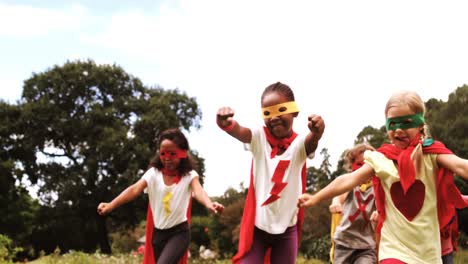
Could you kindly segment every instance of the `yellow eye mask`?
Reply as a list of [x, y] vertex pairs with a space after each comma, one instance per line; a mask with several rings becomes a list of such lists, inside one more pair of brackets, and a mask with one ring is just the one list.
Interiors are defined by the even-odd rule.
[[264, 119], [272, 118], [286, 114], [299, 112], [299, 110], [295, 101], [291, 101], [289, 102], [283, 103], [263, 108], [262, 109], [262, 114]]

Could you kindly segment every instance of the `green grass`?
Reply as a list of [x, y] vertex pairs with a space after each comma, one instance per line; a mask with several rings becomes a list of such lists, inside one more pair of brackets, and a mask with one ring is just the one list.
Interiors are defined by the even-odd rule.
[[[124, 254], [118, 254], [110, 256], [98, 253], [90, 254], [79, 252], [72, 252], [61, 255], [54, 254], [42, 257], [39, 259], [29, 262], [29, 264], [97, 264], [95, 263], [104, 264], [142, 264], [142, 255]], [[208, 261], [199, 259], [190, 259], [188, 264], [231, 264], [231, 259], [221, 260], [212, 260]], [[468, 263], [468, 250], [460, 250], [454, 256], [454, 264], [463, 264]], [[311, 259], [307, 260], [302, 257], [298, 257], [297, 264], [327, 264], [324, 261]]]
[[454, 258], [454, 264], [464, 264], [468, 263], [468, 249], [464, 249], [466, 250], [459, 250], [459, 251], [455, 253]]
[[[108, 256], [108, 255], [97, 253], [92, 254], [88, 254], [80, 252], [72, 252], [62, 255], [58, 255], [54, 254], [42, 257], [33, 261], [27, 263], [32, 264], [93, 264], [97, 263], [102, 264], [142, 264], [142, 257], [139, 255], [125, 254]], [[193, 259], [189, 259], [189, 264], [231, 264], [231, 259], [219, 260], [209, 260]], [[326, 263], [319, 260], [307, 260], [301, 257], [298, 257], [297, 264], [324, 264]]]

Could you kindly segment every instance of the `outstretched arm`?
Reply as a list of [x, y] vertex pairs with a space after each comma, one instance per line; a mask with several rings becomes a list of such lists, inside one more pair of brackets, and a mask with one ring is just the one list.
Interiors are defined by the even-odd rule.
[[125, 203], [126, 203], [133, 200], [147, 187], [147, 183], [145, 179], [141, 179], [135, 183], [127, 188], [116, 197], [109, 203], [100, 203], [97, 208], [98, 212], [100, 215], [104, 215], [111, 212], [111, 211]]
[[306, 137], [305, 142], [306, 154], [308, 155], [312, 153], [316, 150], [319, 141], [323, 134], [325, 128], [325, 124], [324, 121], [321, 116], [313, 114], [308, 117], [308, 127], [310, 131]]
[[313, 195], [305, 193], [300, 196], [298, 202], [298, 207], [314, 206], [320, 202], [324, 200], [330, 199], [334, 197], [344, 193], [352, 190], [356, 186], [362, 183], [367, 182], [374, 173], [374, 170], [369, 165], [365, 164], [362, 167], [350, 173], [342, 175], [334, 180], [329, 184], [325, 187]]
[[453, 154], [439, 154], [437, 157], [437, 161], [439, 165], [440, 166], [445, 168], [460, 176], [466, 180], [468, 180], [468, 161], [467, 159], [463, 159]]
[[216, 121], [219, 127], [235, 138], [244, 143], [251, 143], [252, 134], [251, 130], [238, 124], [233, 118], [235, 112], [229, 107], [221, 107], [217, 113]]
[[191, 182], [191, 188], [192, 188], [195, 199], [205, 206], [208, 210], [216, 214], [218, 213], [222, 213], [225, 207], [221, 204], [216, 202], [212, 202], [211, 200], [201, 185], [199, 181], [199, 177], [195, 177]]

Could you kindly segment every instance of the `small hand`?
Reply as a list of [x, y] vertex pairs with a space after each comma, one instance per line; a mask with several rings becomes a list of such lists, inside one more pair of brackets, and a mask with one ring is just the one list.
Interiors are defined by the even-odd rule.
[[324, 121], [321, 116], [314, 114], [313, 114], [308, 117], [308, 127], [311, 132], [314, 136], [314, 137], [315, 140], [319, 140], [321, 138], [325, 128], [325, 124]]
[[374, 211], [373, 211], [370, 217], [370, 220], [375, 224], [379, 223], [378, 222], [379, 214], [376, 210]]
[[340, 213], [340, 215], [343, 211], [342, 205], [338, 203], [332, 203], [329, 207], [330, 212], [333, 213]]
[[224, 206], [221, 204], [217, 202], [213, 202], [210, 208], [208, 208], [210, 211], [216, 214], [221, 214], [224, 210]]
[[98, 214], [103, 215], [104, 215], [110, 212], [111, 210], [109, 206], [109, 203], [100, 203], [98, 206], [97, 210]]
[[300, 209], [300, 207], [305, 207], [312, 206], [314, 205], [313, 200], [313, 195], [307, 194], [309, 193], [303, 193], [305, 194], [301, 194], [301, 196], [299, 196], [297, 205]]
[[222, 128], [227, 127], [232, 124], [234, 114], [234, 110], [229, 107], [222, 107], [218, 109], [217, 114], [217, 119], [216, 121], [219, 127], [220, 126]]

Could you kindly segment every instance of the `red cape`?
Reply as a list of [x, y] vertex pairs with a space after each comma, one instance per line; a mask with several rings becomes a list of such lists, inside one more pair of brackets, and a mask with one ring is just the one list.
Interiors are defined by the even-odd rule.
[[[143, 264], [156, 264], [154, 257], [154, 253], [152, 245], [152, 239], [153, 235], [154, 223], [151, 209], [150, 204], [148, 204], [147, 217], [146, 224], [145, 243], [145, 247], [143, 259]], [[189, 251], [187, 250], [183, 257], [179, 260], [178, 264], [187, 264], [188, 262], [188, 255]], [[191, 198], [189, 204], [187, 211], [187, 220], [189, 224], [190, 222], [191, 210]]]
[[[462, 195], [454, 183], [452, 172], [444, 168], [439, 168], [437, 175], [436, 188], [437, 186], [437, 205], [438, 219], [441, 232], [452, 232], [452, 242], [456, 250], [456, 241], [458, 237], [458, 227], [456, 209], [468, 207], [468, 203], [464, 200]], [[379, 213], [379, 221], [377, 227], [377, 231], [379, 234], [386, 216], [385, 209], [385, 197], [383, 188], [380, 183], [380, 179], [373, 177], [373, 181], [376, 197], [376, 206]], [[446, 148], [444, 144], [438, 141], [434, 141], [431, 145], [425, 146], [423, 144], [423, 153], [428, 154], [453, 154], [450, 150]], [[389, 144], [384, 144], [377, 150], [391, 160], [398, 161], [400, 154], [403, 150]], [[407, 173], [402, 174], [400, 170], [407, 170], [414, 169], [414, 165], [411, 169], [402, 165], [400, 159], [399, 168], [400, 175], [407, 175]], [[401, 179], [402, 183], [404, 181], [408, 184], [408, 188], [414, 182], [414, 178], [410, 179]]]
[[[250, 176], [250, 182], [243, 212], [241, 223], [239, 241], [238, 248], [238, 252], [232, 259], [232, 263], [240, 263], [241, 259], [248, 253], [251, 247], [253, 242], [253, 238], [255, 222], [256, 203], [254, 182], [253, 177], [253, 167], [252, 165]], [[299, 245], [303, 221], [304, 219], [304, 208], [300, 208], [298, 214], [297, 223], [298, 241]], [[306, 189], [306, 165], [304, 164], [302, 171], [302, 193], [305, 193]], [[269, 250], [268, 250], [263, 263], [270, 263], [269, 257]]]

